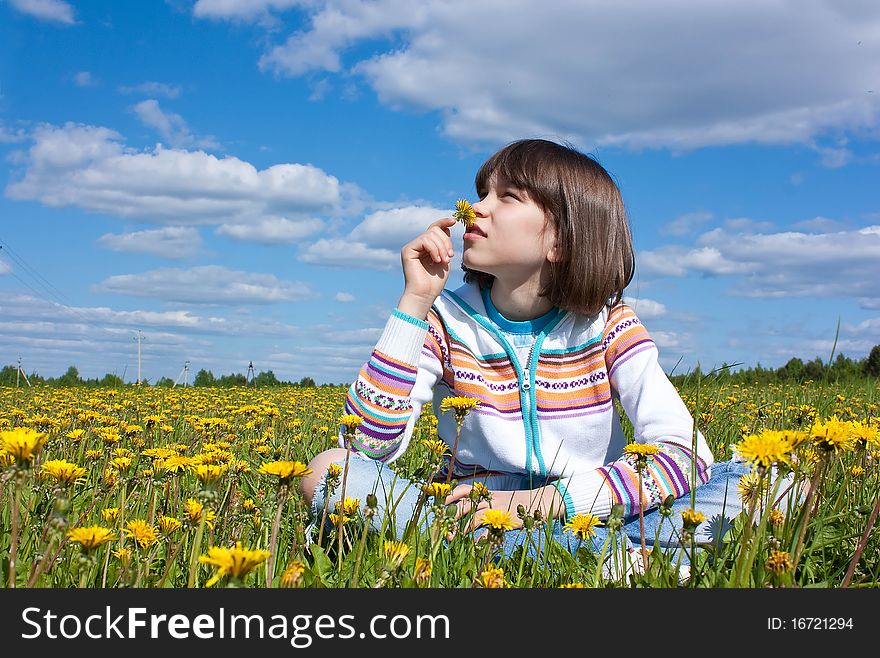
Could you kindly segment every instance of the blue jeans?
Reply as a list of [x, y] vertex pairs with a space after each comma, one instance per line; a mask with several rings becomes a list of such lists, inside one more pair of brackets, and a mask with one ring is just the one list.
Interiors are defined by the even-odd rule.
[[[345, 492], [346, 498], [357, 498], [363, 506], [369, 493], [375, 494], [378, 502], [376, 513], [370, 521], [377, 531], [385, 530], [401, 540], [407, 524], [413, 516], [421, 494], [421, 486], [399, 476], [385, 464], [351, 453]], [[695, 529], [694, 536], [697, 542], [706, 543], [720, 540], [730, 527], [732, 519], [744, 509], [737, 488], [740, 477], [752, 470], [748, 464], [734, 460], [713, 463], [709, 481], [695, 489], [694, 509], [704, 515], [706, 520]], [[681, 512], [691, 508], [691, 498], [688, 494], [673, 502], [671, 515], [664, 517], [658, 508], [645, 512], [643, 521], [646, 547], [676, 550], [679, 546], [682, 526]], [[550, 529], [551, 538], [573, 553], [582, 546], [600, 553], [611, 532], [604, 526], [595, 527], [596, 535], [582, 542], [566, 531], [563, 522], [554, 520]], [[547, 530], [532, 530], [530, 538], [523, 528], [506, 532], [500, 555], [510, 557], [518, 546], [528, 539], [528, 551], [534, 558], [542, 548], [547, 534]], [[639, 516], [624, 519], [622, 539], [628, 548], [642, 544]], [[326, 480], [322, 477], [315, 489], [312, 504], [312, 518], [320, 519], [327, 500]], [[513, 490], [528, 488], [521, 476], [511, 476], [505, 486], [500, 486], [496, 478], [491, 484], [491, 488]], [[420, 529], [425, 531], [433, 520], [427, 502], [420, 513]], [[341, 493], [341, 485], [331, 494], [329, 511], [334, 511]], [[685, 551], [681, 556], [681, 562], [686, 565], [689, 559]], [[790, 483], [782, 481], [779, 493], [783, 492]]]

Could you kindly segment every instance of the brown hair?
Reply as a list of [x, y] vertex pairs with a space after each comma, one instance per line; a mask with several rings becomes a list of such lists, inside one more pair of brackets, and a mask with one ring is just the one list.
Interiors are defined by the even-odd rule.
[[[493, 177], [525, 191], [548, 215], [554, 226], [558, 259], [549, 265], [549, 281], [539, 294], [560, 308], [588, 316], [597, 315], [606, 304], [612, 306], [619, 302], [634, 273], [635, 260], [628, 220], [620, 190], [606, 170], [594, 159], [570, 146], [539, 139], [526, 139], [511, 143], [490, 157], [475, 175], [475, 187], [480, 198], [485, 197]], [[494, 276], [464, 267], [464, 280], [487, 288], [491, 287]]]

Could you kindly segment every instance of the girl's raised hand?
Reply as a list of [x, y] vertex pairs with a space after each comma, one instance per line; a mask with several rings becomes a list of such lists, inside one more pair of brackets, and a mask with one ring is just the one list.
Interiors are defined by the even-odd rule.
[[405, 245], [400, 252], [405, 282], [404, 292], [397, 309], [424, 320], [431, 306], [442, 291], [449, 277], [451, 260], [454, 254], [450, 230], [457, 220], [450, 218], [443, 218], [431, 224], [427, 230]]

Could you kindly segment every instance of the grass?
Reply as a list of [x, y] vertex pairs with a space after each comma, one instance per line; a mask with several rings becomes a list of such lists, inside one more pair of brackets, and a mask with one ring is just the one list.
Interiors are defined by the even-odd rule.
[[[824, 452], [808, 441], [799, 450], [795, 475], [800, 483], [814, 483], [808, 503], [773, 512], [766, 499], [757, 503], [712, 545], [692, 546], [687, 535], [681, 539], [695, 557], [687, 583], [678, 582], [676, 554], [652, 551], [645, 573], [609, 577], [599, 560], [620, 557], [623, 546], [613, 534], [602, 554], [582, 547], [574, 553], [554, 544], [536, 557], [521, 549], [503, 560], [491, 533], [479, 539], [462, 532], [446, 543], [446, 511], [428, 496], [423, 507], [441, 520], [426, 529], [415, 526], [404, 547], [387, 545], [393, 537], [365, 531], [366, 519], [376, 511], [364, 500], [348, 522], [319, 536], [293, 480], [282, 484], [277, 476], [260, 473], [260, 466], [273, 461], [308, 461], [321, 450], [334, 446], [346, 389], [337, 387], [91, 389], [0, 388], [0, 430], [31, 429], [47, 437], [31, 462], [19, 463], [6, 454], [0, 476], [0, 576], [7, 587], [202, 587], [219, 573], [218, 586], [271, 587], [350, 587], [355, 581], [362, 587], [656, 587], [877, 587], [880, 582], [880, 536], [875, 529], [880, 491], [880, 445], [875, 440]], [[679, 390], [718, 460], [730, 459], [732, 446], [748, 435], [770, 430], [807, 430], [832, 417], [878, 430], [878, 382], [747, 387], [704, 377], [685, 381]], [[437, 470], [436, 458], [419, 441], [436, 437], [436, 418], [428, 411], [418, 419], [410, 449], [393, 466], [401, 474], [421, 482]], [[240, 541], [242, 550], [271, 551], [270, 559], [253, 559], [239, 572], [218, 572], [218, 563], [200, 560], [212, 548], [232, 549]], [[113, 540], [88, 549], [68, 538], [70, 529], [102, 526], [112, 531]], [[49, 460], [64, 460], [86, 469], [73, 484], [63, 484], [43, 469]], [[548, 526], [530, 517], [526, 522], [548, 534]], [[132, 531], [144, 524], [156, 532]], [[198, 464], [219, 466], [211, 472]]]

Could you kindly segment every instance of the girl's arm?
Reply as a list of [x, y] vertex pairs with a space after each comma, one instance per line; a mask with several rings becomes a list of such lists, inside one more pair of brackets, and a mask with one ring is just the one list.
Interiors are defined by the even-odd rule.
[[[390, 462], [404, 452], [423, 405], [432, 399], [434, 387], [442, 375], [445, 350], [438, 317], [433, 311], [428, 314], [432, 323], [410, 316], [397, 308], [389, 319], [375, 348], [347, 393], [344, 413], [358, 415], [362, 420], [355, 432], [351, 448], [372, 459]], [[344, 433], [340, 430], [339, 444], [344, 447]]]
[[[450, 227], [455, 224], [455, 219], [445, 218], [433, 223], [421, 234], [401, 248], [401, 262], [405, 281], [404, 292], [368, 361], [361, 369], [346, 398], [345, 413], [360, 416], [362, 420], [352, 440], [353, 449], [373, 459], [389, 462], [404, 452], [423, 405], [432, 398], [433, 387], [441, 377], [446, 354], [440, 318], [430, 309], [444, 287], [449, 275], [449, 266], [454, 253], [450, 237]], [[340, 427], [339, 444], [344, 447], [344, 432]]]
[[[698, 487], [708, 481], [714, 457], [703, 435], [694, 429], [694, 421], [677, 391], [660, 366], [656, 346], [632, 309], [621, 303], [610, 310], [603, 333], [603, 344], [606, 366], [613, 394], [617, 397], [633, 426], [635, 442], [654, 445], [659, 451], [649, 458], [642, 475], [642, 503], [645, 510], [655, 508], [670, 495], [679, 498], [690, 492], [693, 485]], [[634, 457], [627, 455], [599, 469], [561, 479], [555, 483], [565, 502], [567, 516], [588, 512], [603, 518], [610, 513], [611, 506], [617, 503], [623, 504], [625, 517], [637, 514], [639, 506], [639, 477]]]

